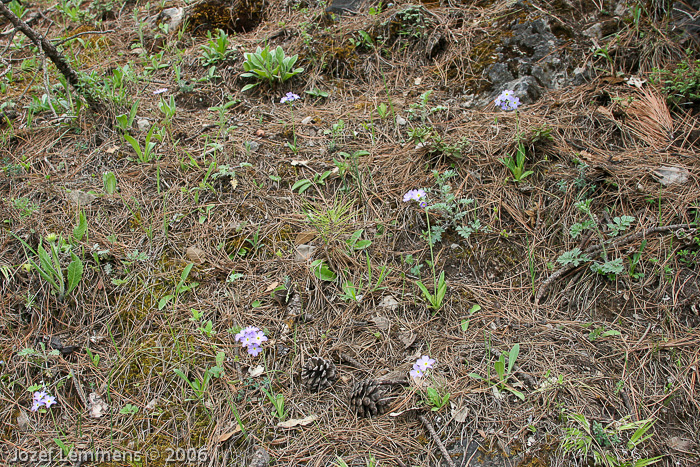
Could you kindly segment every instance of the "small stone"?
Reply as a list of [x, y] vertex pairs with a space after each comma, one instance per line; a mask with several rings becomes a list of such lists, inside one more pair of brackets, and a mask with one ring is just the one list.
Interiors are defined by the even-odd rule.
[[668, 186], [674, 184], [683, 184], [687, 182], [689, 177], [689, 171], [684, 168], [662, 166], [654, 171], [653, 174], [656, 178], [658, 182], [664, 186]]
[[142, 118], [137, 121], [137, 126], [139, 130], [143, 132], [147, 131], [150, 127], [150, 122], [148, 119]]
[[396, 123], [401, 126], [403, 126], [407, 124], [407, 120], [398, 115], [396, 117]]
[[263, 448], [258, 446], [252, 456], [248, 465], [248, 467], [264, 467], [269, 465], [270, 460], [270, 456], [267, 451]]
[[67, 194], [69, 200], [76, 204], [80, 206], [86, 206], [92, 203], [96, 198], [96, 196], [90, 193], [85, 192], [78, 190], [73, 190]]
[[317, 247], [311, 245], [304, 244], [296, 246], [295, 259], [297, 261], [306, 261], [310, 260], [313, 254]]
[[380, 331], [387, 331], [390, 329], [391, 325], [391, 321], [388, 319], [384, 317], [380, 316], [377, 316], [372, 318], [372, 320], [377, 327]]
[[28, 431], [29, 427], [29, 423], [30, 421], [27, 415], [23, 410], [17, 418], [17, 424], [19, 431]]
[[379, 307], [388, 309], [391, 311], [393, 311], [397, 309], [399, 304], [392, 295], [387, 295], [382, 298], [379, 304]]
[[183, 8], [175, 7], [164, 9], [161, 13], [161, 19], [168, 24], [169, 31], [173, 31], [179, 26], [182, 21], [184, 10]]
[[593, 39], [601, 39], [603, 34], [602, 27], [602, 23], [597, 23], [581, 32], [583, 33], [582, 34], [587, 37]]
[[101, 418], [109, 409], [108, 404], [103, 400], [101, 396], [94, 392], [91, 392], [88, 397], [89, 402], [87, 407], [88, 413], [91, 418]]
[[314, 117], [312, 116], [307, 116], [301, 120], [301, 124], [303, 125], [307, 125], [313, 122]]
[[251, 152], [256, 152], [260, 147], [260, 143], [259, 143], [255, 141], [248, 141], [245, 143], [245, 147]]

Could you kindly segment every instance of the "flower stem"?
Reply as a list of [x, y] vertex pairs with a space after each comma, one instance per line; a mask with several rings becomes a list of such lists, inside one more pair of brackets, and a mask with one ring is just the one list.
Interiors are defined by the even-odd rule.
[[433, 279], [434, 289], [434, 293], [437, 293], [437, 279], [435, 269], [435, 264], [433, 250], [433, 243], [431, 230], [429, 218], [428, 208], [426, 207], [425, 209], [427, 225], [427, 233], [429, 246], [430, 250], [431, 260], [431, 264]]

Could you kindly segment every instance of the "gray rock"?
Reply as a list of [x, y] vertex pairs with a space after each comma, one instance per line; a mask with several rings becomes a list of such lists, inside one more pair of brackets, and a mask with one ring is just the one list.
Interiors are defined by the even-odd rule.
[[603, 35], [603, 30], [602, 23], [597, 23], [581, 32], [586, 37], [593, 39], [601, 39]]
[[537, 81], [533, 76], [525, 76], [505, 84], [503, 88], [513, 90], [516, 96], [520, 98], [522, 104], [531, 104], [540, 98], [542, 94], [542, 90]]
[[653, 174], [659, 183], [660, 183], [664, 186], [668, 186], [674, 184], [683, 184], [687, 182], [690, 174], [688, 170], [684, 168], [663, 166], [654, 171]]
[[92, 203], [96, 199], [96, 195], [78, 190], [73, 190], [67, 194], [69, 200], [77, 205], [82, 206], [86, 206]]
[[144, 132], [149, 130], [151, 124], [149, 120], [144, 118], [142, 118], [137, 121], [137, 126], [138, 130]]
[[364, 6], [365, 0], [333, 0], [326, 10], [326, 13], [339, 14], [357, 12]]
[[508, 69], [508, 65], [504, 63], [495, 63], [487, 68], [488, 77], [491, 82], [496, 89], [500, 87], [504, 83], [514, 80], [515, 77], [513, 75]]
[[256, 152], [260, 147], [260, 143], [256, 141], [251, 140], [244, 143], [246, 148], [251, 152]]
[[173, 7], [165, 9], [161, 12], [160, 19], [168, 25], [169, 31], [173, 31], [178, 28], [182, 21], [183, 17], [184, 9], [179, 7]]
[[317, 247], [311, 245], [304, 244], [296, 246], [295, 259], [297, 261], [307, 261], [312, 258], [313, 254]]

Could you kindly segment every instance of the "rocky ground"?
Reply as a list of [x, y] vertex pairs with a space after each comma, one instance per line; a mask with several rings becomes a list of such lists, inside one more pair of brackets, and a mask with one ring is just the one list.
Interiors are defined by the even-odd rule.
[[[700, 465], [698, 232], [700, 63], [698, 59], [699, 3], [552, 0], [397, 3], [278, 1], [133, 2], [72, 0], [55, 3], [14, 1], [3, 6], [55, 45], [78, 75], [77, 87], [4, 14], [0, 18], [0, 133], [0, 413], [2, 462], [62, 466], [71, 454], [85, 465], [473, 466]], [[284, 53], [288, 74], [262, 67], [249, 54]]]

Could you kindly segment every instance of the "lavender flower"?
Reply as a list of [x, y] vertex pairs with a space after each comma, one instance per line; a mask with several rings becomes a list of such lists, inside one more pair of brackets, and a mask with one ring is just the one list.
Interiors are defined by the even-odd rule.
[[249, 326], [245, 328], [235, 336], [235, 340], [241, 343], [241, 344], [251, 356], [257, 356], [262, 350], [262, 343], [268, 340], [263, 331], [256, 327], [252, 326]]
[[50, 408], [52, 404], [53, 405], [56, 404], [56, 398], [53, 396], [49, 396], [47, 395], [43, 400], [44, 404], [46, 408]]
[[285, 103], [289, 102], [290, 104], [294, 101], [300, 98], [300, 96], [294, 93], [290, 92], [288, 92], [280, 101], [280, 103]]
[[521, 103], [518, 97], [515, 96], [513, 90], [505, 90], [495, 99], [495, 104], [505, 111], [514, 110], [518, 108]]
[[44, 407], [49, 408], [56, 403], [56, 397], [48, 395], [48, 393], [44, 391], [36, 391], [33, 395], [33, 402], [30, 410], [34, 412], [38, 411], [40, 408]]
[[428, 356], [424, 355], [415, 362], [412, 370], [408, 373], [412, 378], [417, 379], [421, 378], [426, 375], [427, 370], [432, 369], [436, 361]]
[[412, 200], [418, 202], [420, 207], [425, 208], [427, 205], [427, 199], [426, 201], [427, 195], [424, 189], [414, 189], [409, 191], [404, 195], [403, 200], [405, 202], [409, 202]]
[[423, 355], [420, 359], [418, 359], [414, 365], [414, 368], [418, 367], [424, 371], [429, 370], [427, 369], [432, 369], [436, 361], [428, 356]]

